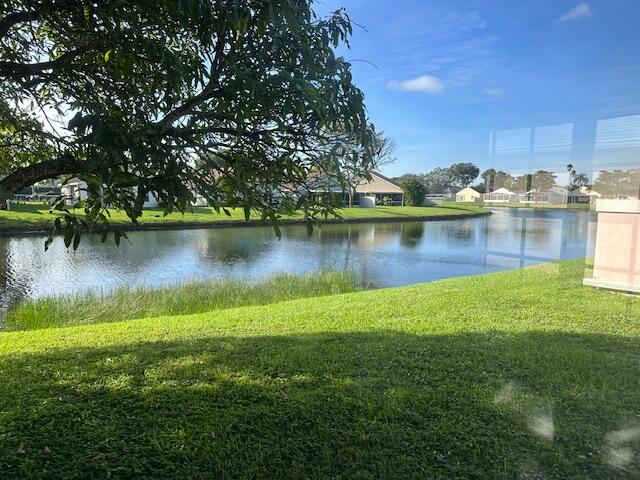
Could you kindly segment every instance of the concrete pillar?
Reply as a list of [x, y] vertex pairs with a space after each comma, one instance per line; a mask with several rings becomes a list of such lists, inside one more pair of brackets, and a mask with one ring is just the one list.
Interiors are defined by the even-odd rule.
[[592, 277], [584, 280], [585, 285], [629, 292], [640, 293], [640, 200], [634, 199], [621, 200], [607, 199], [598, 199], [596, 209], [598, 217], [593, 272]]

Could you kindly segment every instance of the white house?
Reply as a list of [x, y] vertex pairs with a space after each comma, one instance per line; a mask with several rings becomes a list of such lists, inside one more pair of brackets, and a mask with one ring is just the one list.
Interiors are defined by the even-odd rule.
[[[80, 201], [86, 200], [88, 196], [87, 187], [87, 182], [75, 177], [70, 179], [64, 184], [61, 187], [61, 193], [65, 198], [65, 200], [68, 205], [72, 205]], [[154, 208], [159, 206], [159, 202], [156, 195], [152, 192], [148, 192], [142, 208]], [[133, 190], [137, 190], [135, 186]]]
[[456, 202], [474, 202], [477, 200], [481, 199], [482, 195], [479, 192], [472, 188], [468, 186], [461, 190], [456, 193]]
[[584, 204], [595, 203], [595, 200], [601, 196], [600, 194], [592, 190], [584, 186], [569, 192], [568, 197], [568, 203], [580, 203]]
[[500, 203], [517, 202], [518, 200], [518, 196], [516, 193], [512, 192], [505, 188], [502, 187], [492, 192], [483, 194], [482, 197], [485, 202], [493, 202]]
[[78, 202], [87, 199], [87, 183], [75, 177], [73, 177], [61, 186], [61, 193], [65, 198], [66, 203], [70, 205]]
[[546, 204], [564, 204], [568, 203], [568, 191], [565, 187], [555, 186], [546, 191], [542, 191], [538, 189], [534, 189], [519, 195], [518, 201], [522, 203], [539, 204], [541, 203]]

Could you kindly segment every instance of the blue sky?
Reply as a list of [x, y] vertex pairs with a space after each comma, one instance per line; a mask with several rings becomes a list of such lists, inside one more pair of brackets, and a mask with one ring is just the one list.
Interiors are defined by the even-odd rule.
[[541, 168], [562, 172], [569, 161], [588, 174], [599, 169], [640, 164], [640, 55], [640, 2], [633, 0], [537, 0], [525, 1], [503, 0], [318, 0], [316, 8], [321, 15], [344, 5], [353, 20], [364, 28], [355, 27], [351, 50], [340, 50], [346, 59], [353, 61], [354, 79], [365, 92], [371, 120], [398, 144], [397, 162], [383, 171], [390, 175], [423, 171], [457, 162], [470, 161], [483, 168], [494, 167], [518, 173]]

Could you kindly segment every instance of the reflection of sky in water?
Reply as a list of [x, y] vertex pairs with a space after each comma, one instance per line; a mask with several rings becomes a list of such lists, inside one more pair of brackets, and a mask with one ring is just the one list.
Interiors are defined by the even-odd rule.
[[364, 282], [387, 286], [403, 285], [457, 276], [478, 274], [516, 268], [566, 258], [580, 258], [586, 255], [591, 214], [584, 212], [497, 209], [491, 217], [451, 221], [334, 225], [326, 225], [308, 237], [304, 226], [285, 226], [282, 240], [278, 241], [269, 227], [197, 230], [131, 232], [131, 242], [123, 242], [119, 248], [88, 238], [76, 253], [67, 252], [61, 241], [56, 241], [48, 253], [43, 252], [43, 238], [0, 239], [5, 261], [0, 268], [0, 280], [3, 284], [2, 303], [6, 304], [22, 296], [35, 296], [81, 290], [143, 285], [157, 286], [193, 280], [216, 279], [231, 277], [248, 279], [264, 277], [279, 272], [303, 273], [329, 269], [354, 270]]

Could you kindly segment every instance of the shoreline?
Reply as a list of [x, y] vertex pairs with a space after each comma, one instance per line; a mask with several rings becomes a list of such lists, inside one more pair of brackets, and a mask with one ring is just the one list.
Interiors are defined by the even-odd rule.
[[[133, 223], [116, 224], [123, 231], [142, 231], [183, 230], [245, 227], [261, 227], [268, 226], [272, 224], [258, 220], [224, 220], [216, 222], [174, 222], [133, 224]], [[393, 223], [419, 221], [443, 221], [482, 217], [492, 215], [490, 210], [460, 214], [385, 217], [351, 218], [330, 218], [321, 220], [321, 225], [379, 223]], [[25, 228], [0, 228], [0, 238], [9, 237], [34, 236], [47, 235], [51, 228], [37, 227]], [[305, 219], [284, 219], [279, 221], [279, 225], [305, 225]]]

